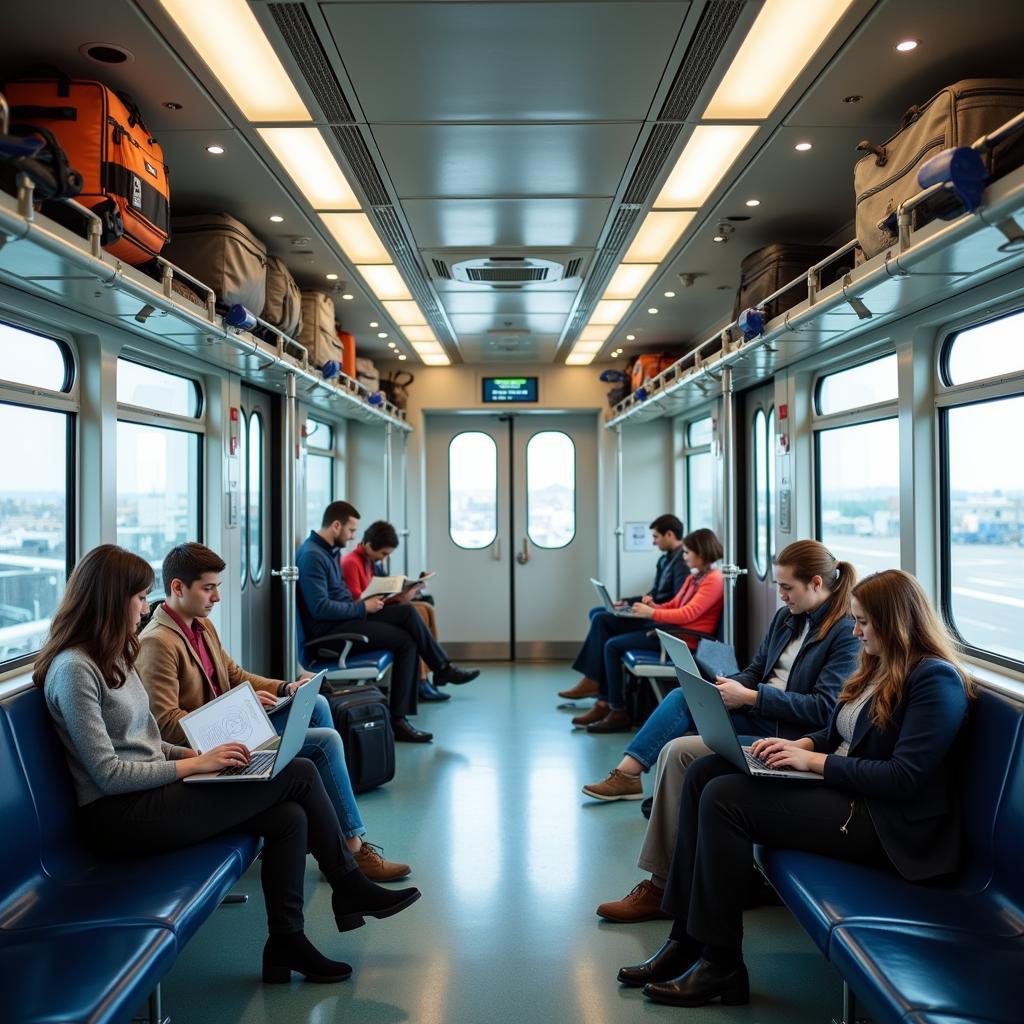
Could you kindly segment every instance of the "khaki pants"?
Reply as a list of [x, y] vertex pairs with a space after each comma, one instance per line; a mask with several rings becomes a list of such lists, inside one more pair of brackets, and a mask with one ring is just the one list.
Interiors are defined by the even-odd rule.
[[[425, 601], [412, 601], [412, 606], [424, 622], [434, 639], [437, 640], [438, 636], [436, 621], [436, 611], [434, 606]], [[420, 677], [421, 681], [427, 681], [429, 669], [425, 662], [420, 660]]]
[[638, 861], [639, 868], [651, 873], [656, 883], [662, 888], [668, 875], [676, 843], [683, 786], [687, 768], [695, 759], [713, 753], [698, 735], [688, 735], [671, 740], [662, 748], [657, 761], [652, 811]]

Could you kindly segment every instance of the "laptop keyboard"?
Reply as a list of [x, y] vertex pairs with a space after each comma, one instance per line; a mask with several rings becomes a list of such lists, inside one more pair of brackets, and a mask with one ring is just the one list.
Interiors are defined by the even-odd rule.
[[220, 776], [248, 776], [261, 774], [272, 766], [275, 755], [273, 750], [253, 754], [248, 765], [232, 767], [223, 769], [217, 774]]
[[768, 764], [752, 755], [748, 750], [743, 751], [748, 766], [753, 770], [778, 771], [783, 770]]

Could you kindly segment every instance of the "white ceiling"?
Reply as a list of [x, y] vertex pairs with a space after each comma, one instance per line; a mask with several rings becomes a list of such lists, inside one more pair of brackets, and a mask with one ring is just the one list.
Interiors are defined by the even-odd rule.
[[[295, 0], [306, 12], [434, 297], [457, 340], [451, 354], [468, 362], [561, 359], [572, 339], [565, 334], [586, 278], [504, 292], [436, 277], [432, 260], [494, 255], [583, 255], [585, 276], [604, 241], [681, 62], [701, 59], [686, 48], [711, 0], [688, 2], [326, 2]], [[673, 254], [603, 350], [687, 346], [729, 318], [741, 257], [770, 241], [845, 241], [853, 215], [852, 170], [858, 140], [888, 136], [906, 107], [956, 79], [1017, 73], [1024, 28], [1019, 0], [935, 4], [934, 0], [856, 0], [850, 12], [695, 220]], [[325, 273], [338, 272], [355, 298], [337, 307], [363, 352], [380, 355], [388, 351], [369, 323], [400, 336], [334, 245], [211, 75], [167, 21], [157, 0], [51, 0], [44, 26], [32, 5], [8, 5], [0, 38], [0, 65], [10, 72], [43, 61], [132, 91], [168, 154], [174, 212], [224, 209], [250, 225], [307, 286], [326, 286]], [[270, 0], [251, 3], [311, 110], [319, 108], [276, 27]], [[108, 69], [79, 55], [78, 46], [95, 40], [120, 44], [135, 53], [136, 61]], [[758, 0], [750, 0], [694, 108], [713, 88], [757, 11]], [[725, 246], [710, 242], [715, 223], [725, 216], [746, 216]], [[652, 198], [688, 134], [684, 129], [648, 193]], [[922, 41], [911, 54], [897, 54], [892, 44], [908, 36]], [[813, 140], [813, 151], [797, 155], [793, 143]], [[226, 146], [221, 158], [205, 153], [211, 141]], [[680, 284], [679, 273], [698, 274], [691, 288]], [[755, 210], [743, 205], [748, 197], [762, 200]]]

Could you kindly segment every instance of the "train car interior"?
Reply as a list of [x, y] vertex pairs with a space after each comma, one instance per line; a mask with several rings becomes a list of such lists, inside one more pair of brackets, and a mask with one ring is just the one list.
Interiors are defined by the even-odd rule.
[[689, 1020], [730, 1024], [1012, 1024], [1024, 939], [1024, 321], [1024, 6], [1012, 0], [43, 0], [0, 10], [0, 1019], [16, 1024], [311, 1021], [389, 1024]]

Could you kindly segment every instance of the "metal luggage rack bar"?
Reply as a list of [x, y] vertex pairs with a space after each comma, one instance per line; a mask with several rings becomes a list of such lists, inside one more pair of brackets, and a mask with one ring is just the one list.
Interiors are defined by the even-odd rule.
[[[30, 242], [64, 262], [74, 277], [84, 273], [101, 284], [142, 303], [135, 317], [119, 323], [163, 347], [176, 347], [171, 339], [146, 329], [147, 320], [157, 311], [171, 316], [214, 342], [226, 344], [237, 352], [262, 360], [256, 372], [262, 373], [273, 367], [307, 385], [306, 396], [342, 403], [339, 412], [347, 418], [363, 418], [392, 424], [403, 430], [411, 430], [403, 411], [386, 401], [371, 405], [367, 389], [342, 373], [328, 381], [309, 365], [307, 350], [299, 342], [258, 316], [257, 323], [274, 338], [273, 342], [264, 341], [253, 334], [228, 326], [216, 312], [216, 294], [208, 285], [162, 257], [155, 257], [162, 274], [159, 283], [136, 279], [120, 261], [107, 257], [102, 248], [102, 220], [91, 210], [71, 199], [60, 200], [87, 220], [85, 245], [67, 240], [43, 224], [34, 207], [34, 184], [27, 175], [19, 176], [15, 211], [7, 209], [5, 194], [0, 193], [0, 248]], [[203, 307], [173, 294], [172, 283], [177, 277], [205, 295]]]
[[[807, 288], [806, 309], [789, 311], [771, 320], [760, 335], [748, 340], [736, 336], [740, 329], [737, 318], [707, 338], [645, 384], [646, 397], [640, 400], [633, 393], [614, 406], [604, 426], [611, 429], [653, 407], [660, 408], [660, 400], [675, 394], [692, 384], [704, 395], [709, 394], [708, 380], [717, 382], [716, 374], [760, 348], [767, 348], [788, 332], [807, 330], [820, 315], [846, 304], [857, 314], [857, 323], [843, 335], [850, 336], [866, 329], [866, 321], [875, 319], [860, 296], [852, 293], [855, 284], [857, 293], [869, 291], [872, 285], [896, 277], [914, 275], [904, 262], [918, 262], [958, 240], [987, 226], [998, 229], [1007, 240], [995, 250], [1001, 256], [1024, 253], [1024, 230], [1015, 218], [1024, 208], [1024, 188], [1015, 189], [1003, 200], [962, 215], [915, 245], [911, 213], [936, 193], [951, 188], [945, 181], [919, 191], [896, 207], [897, 239], [893, 246], [846, 274], [837, 290], [830, 284], [826, 298], [821, 298], [820, 274], [823, 269], [851, 251], [861, 248], [855, 238], [759, 302], [759, 310], [803, 282]], [[970, 147], [981, 153], [1024, 130], [1024, 112], [977, 141]], [[969, 276], [984, 268], [969, 272], [946, 272], [945, 276]]]

